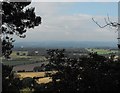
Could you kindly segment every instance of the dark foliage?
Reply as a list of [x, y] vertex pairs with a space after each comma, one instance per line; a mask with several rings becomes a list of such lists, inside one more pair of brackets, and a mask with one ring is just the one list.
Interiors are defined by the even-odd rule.
[[[18, 84], [17, 83], [15, 80], [14, 83], [13, 85], [13, 75], [11, 74], [12, 68], [12, 67], [4, 65], [2, 65], [2, 93], [20, 93], [18, 87], [14, 85], [14, 84]], [[19, 83], [19, 80], [18, 81]]]
[[28, 30], [26, 29], [34, 28], [34, 27], [39, 25], [40, 23], [41, 25], [41, 18], [40, 16], [36, 16], [34, 10], [36, 9], [32, 7], [33, 8], [29, 8], [25, 9], [25, 7], [29, 5], [32, 2], [10, 2], [6, 1], [8, 2], [2, 2], [2, 12], [1, 10], [2, 18], [2, 53], [4, 57], [9, 58], [9, 55], [12, 53], [13, 43], [15, 41], [12, 36], [15, 34], [16, 35], [20, 37], [21, 38], [25, 38], [26, 35], [24, 33]]
[[98, 53], [90, 53], [88, 56], [84, 57], [85, 56], [78, 58], [70, 58], [66, 56], [65, 55], [65, 50], [60, 50], [56, 49], [52, 50], [51, 49], [46, 52], [48, 52], [50, 64], [46, 65], [46, 67], [47, 69], [55, 71], [56, 69], [58, 72], [56, 74], [52, 75], [52, 80], [54, 81], [46, 84], [37, 84], [35, 80], [39, 78], [33, 77], [35, 78], [26, 78], [22, 80], [20, 80], [16, 78], [14, 78], [11, 72], [12, 68], [12, 67], [7, 66], [3, 66], [3, 93], [5, 93], [8, 91], [14, 91], [14, 93], [19, 93], [21, 89], [28, 87], [35, 90], [34, 93], [91, 93], [89, 92], [96, 93], [101, 93], [106, 92], [106, 93], [110, 92], [119, 93], [120, 91], [120, 64], [119, 62], [115, 62], [97, 54]]
[[[65, 57], [64, 52], [66, 51], [55, 49], [57, 50], [48, 50], [49, 58], [50, 56], [49, 61], [50, 59], [49, 69], [54, 70], [58, 70], [58, 73], [52, 76], [53, 80], [53, 82], [51, 85], [51, 87], [54, 91], [54, 93], [84, 93], [88, 92], [87, 93], [91, 92], [95, 93], [110, 92], [118, 92], [120, 88], [120, 63], [118, 62], [113, 62], [113, 61], [108, 59], [103, 56], [101, 56], [96, 53], [91, 53], [87, 56], [89, 57], [83, 57], [71, 59], [72, 58]], [[58, 83], [57, 80], [60, 79], [60, 80]], [[49, 84], [48, 87], [50, 87]]]

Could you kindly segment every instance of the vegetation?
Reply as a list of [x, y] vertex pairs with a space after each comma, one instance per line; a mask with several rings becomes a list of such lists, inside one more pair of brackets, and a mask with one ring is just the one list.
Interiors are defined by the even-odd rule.
[[[38, 55], [40, 56], [32, 55], [33, 56], [28, 55], [28, 51], [18, 51], [20, 52], [16, 51], [13, 51], [10, 56], [12, 58], [10, 59], [4, 59], [2, 60], [4, 65], [14, 66], [19, 65], [32, 64], [33, 63], [46, 62], [47, 60], [45, 56]], [[19, 54], [20, 55], [17, 54], [18, 52]], [[22, 54], [25, 53], [25, 55]]]
[[[2, 93], [71, 93], [82, 93], [91, 92], [95, 93], [102, 92], [120, 92], [120, 63], [118, 59], [118, 61], [114, 61], [103, 56], [99, 54], [105, 54], [103, 53], [107, 51], [99, 50], [95, 50], [96, 52], [89, 53], [89, 55], [85, 56], [80, 56], [76, 58], [72, 58], [66, 55], [65, 54], [65, 49], [60, 49], [62, 50], [56, 49], [49, 49], [47, 51], [49, 62], [49, 64], [45, 65], [45, 69], [48, 71], [57, 71], [56, 73], [52, 75], [46, 74], [47, 77], [42, 79], [43, 81], [44, 79], [46, 83], [47, 81], [45, 80], [49, 80], [51, 81], [46, 84], [42, 84], [37, 82], [36, 79], [40, 79], [37, 81], [41, 82], [41, 81], [40, 77], [32, 77], [35, 75], [31, 75], [31, 77], [26, 77], [24, 76], [28, 74], [26, 73], [22, 74], [18, 74], [25, 77], [21, 80], [20, 78], [15, 78], [13, 73], [11, 72], [13, 67], [12, 66], [2, 65], [2, 78], [3, 86]], [[27, 29], [32, 28], [33, 28], [41, 23], [41, 17], [35, 15], [34, 8], [29, 8], [25, 10], [24, 9], [26, 6], [30, 4], [30, 2], [2, 2], [2, 31], [3, 36], [2, 41], [2, 53], [4, 57], [9, 58], [9, 56], [12, 52], [13, 45], [14, 39], [10, 36], [15, 34], [21, 37], [25, 37], [24, 33], [25, 33]], [[24, 58], [25, 62], [26, 61], [30, 58], [29, 57], [34, 59], [41, 58], [38, 56], [25, 55], [27, 54], [27, 52], [23, 52], [21, 56], [21, 53], [13, 53], [13, 55], [16, 59], [18, 58], [19, 59], [18, 63]], [[42, 73], [43, 77], [46, 73]], [[51, 77], [50, 79], [48, 78]]]
[[1, 9], [2, 13], [1, 11], [2, 15], [2, 37], [3, 35], [2, 42], [2, 53], [5, 58], [9, 58], [9, 56], [12, 52], [13, 44], [11, 44], [15, 41], [12, 36], [15, 34], [21, 38], [23, 38], [27, 35], [23, 34], [28, 30], [26, 29], [34, 28], [34, 27], [39, 25], [41, 22], [41, 18], [40, 16], [36, 16], [34, 10], [36, 9], [34, 8], [29, 8], [25, 9], [25, 7], [29, 5], [32, 2], [15, 2], [5, 1], [7, 2], [2, 2], [2, 11]]
[[100, 55], [109, 54], [107, 55], [113, 54], [117, 54], [118, 50], [114, 50], [106, 49], [87, 49], [88, 51], [93, 52], [98, 52], [96, 53]]
[[[49, 93], [47, 92], [56, 93], [66, 93], [68, 92], [77, 93], [96, 92], [94, 93], [103, 92], [115, 92], [119, 91], [120, 85], [120, 65], [119, 61], [117, 61], [115, 62], [110, 59], [108, 59], [103, 56], [101, 56], [96, 53], [91, 53], [87, 56], [85, 56], [78, 58], [71, 58], [67, 56], [65, 56], [65, 49], [61, 50], [57, 49], [51, 49], [47, 51], [49, 56], [49, 65], [48, 63], [45, 67], [47, 70], [56, 71], [54, 70], [58, 71], [57, 73], [52, 75], [52, 81], [47, 83], [48, 84], [42, 84], [36, 80], [36, 78], [27, 78], [27, 77], [22, 80], [16, 79], [11, 76], [13, 75], [9, 73], [7, 71], [9, 71], [11, 71], [5, 68], [6, 69], [2, 69], [6, 71], [3, 74], [5, 77], [2, 79], [6, 79], [3, 82], [7, 85], [2, 87], [6, 87], [10, 84], [15, 87], [10, 88], [9, 91], [10, 91], [15, 88], [15, 90], [17, 86], [19, 90], [19, 93], [21, 89], [23, 93], [23, 90], [28, 89], [30, 89], [35, 90], [31, 92], [34, 93]], [[9, 76], [12, 78], [7, 79], [5, 78]], [[45, 78], [46, 83], [48, 79], [49, 78]], [[9, 74], [5, 75], [4, 74], [7, 73]], [[9, 90], [4, 90], [4, 91], [8, 91]], [[6, 84], [5, 82], [9, 82], [7, 83]], [[40, 81], [42, 79], [38, 80]], [[15, 93], [17, 93], [16, 91]], [[17, 82], [19, 83], [16, 83]], [[26, 85], [27, 84], [29, 85]]]
[[[64, 50], [49, 50], [48, 54], [50, 55], [50, 62], [49, 67], [51, 67], [51, 69], [58, 70], [58, 73], [55, 75], [53, 75], [53, 81], [54, 91], [56, 90], [57, 92], [62, 93], [72, 92], [73, 93], [78, 93], [95, 92], [95, 93], [102, 92], [112, 92], [119, 91], [120, 86], [119, 85], [120, 81], [119, 76], [120, 78], [120, 71], [119, 69], [120, 65], [119, 61], [117, 62], [113, 62], [113, 61], [108, 59], [103, 56], [101, 56], [95, 53], [90, 53], [88, 57], [84, 57], [79, 59], [80, 58], [76, 59], [66, 58], [64, 54]], [[60, 79], [60, 82], [58, 83], [55, 81], [58, 79]]]

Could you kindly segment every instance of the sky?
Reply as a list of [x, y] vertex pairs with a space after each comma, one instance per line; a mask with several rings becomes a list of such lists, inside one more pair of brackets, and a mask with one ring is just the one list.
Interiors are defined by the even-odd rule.
[[23, 39], [16, 37], [17, 40], [15, 41], [20, 42], [26, 41], [24, 42], [39, 41], [37, 42], [42, 41], [113, 41], [117, 42], [117, 33], [115, 28], [105, 27], [107, 28], [99, 28], [92, 20], [93, 17], [99, 24], [104, 25], [105, 25], [104, 17], [105, 18], [107, 18], [107, 15], [109, 15], [111, 21], [117, 21], [118, 11], [118, 3], [116, 2], [33, 2], [27, 7], [35, 7], [35, 11], [36, 15], [40, 15], [42, 19], [42, 24], [37, 27], [36, 27], [33, 29], [28, 29], [28, 31], [26, 33], [27, 37]]

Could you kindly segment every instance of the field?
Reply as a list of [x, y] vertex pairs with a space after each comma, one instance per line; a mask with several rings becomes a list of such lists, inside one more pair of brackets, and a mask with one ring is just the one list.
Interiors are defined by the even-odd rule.
[[44, 72], [24, 72], [14, 73], [14, 77], [17, 78], [23, 79], [28, 77], [32, 78], [35, 77], [39, 77], [39, 79], [36, 79], [36, 82], [39, 84], [44, 83], [48, 83], [52, 81], [52, 78], [48, 76], [46, 76], [47, 74], [51, 75], [56, 73], [58, 71], [48, 71]]
[[43, 77], [41, 78], [45, 77], [45, 72], [17, 72], [19, 73], [14, 73], [14, 77], [17, 78], [23, 79], [24, 78], [31, 77], [29, 78], [38, 77]]
[[54, 74], [58, 71], [47, 71], [43, 72], [20, 72], [14, 73], [14, 77], [17, 78], [23, 79], [24, 78], [29, 77], [33, 78], [34, 77], [41, 77], [42, 78], [46, 76], [46, 74], [51, 73], [49, 74]]
[[[1, 60], [3, 61], [3, 64], [13, 66], [19, 65], [23, 65], [37, 63], [44, 62], [48, 61], [46, 57], [45, 57], [43, 53], [43, 55], [39, 54], [40, 55], [36, 55], [32, 53], [31, 54], [33, 55], [29, 55], [30, 53], [29, 52], [31, 51], [33, 50], [26, 51], [25, 49], [24, 51], [22, 50], [23, 51], [14, 50], [12, 54], [10, 55], [11, 59], [7, 60], [5, 59]], [[73, 55], [73, 53], [79, 53], [77, 54], [82, 53], [97, 52], [97, 54], [102, 55], [103, 55], [117, 54], [118, 51], [114, 49], [107, 49], [93, 48], [88, 48], [84, 49], [67, 49], [67, 52], [65, 52], [69, 55]], [[42, 53], [46, 51], [44, 50], [39, 50], [42, 51], [38, 53]], [[34, 51], [35, 53], [35, 48]]]
[[39, 84], [45, 84], [51, 82], [52, 82], [52, 78], [50, 77], [43, 77], [45, 78], [41, 78], [35, 81]]
[[44, 62], [48, 60], [44, 57], [46, 56], [40, 56], [36, 55], [34, 56], [30, 56], [28, 55], [28, 51], [19, 51], [19, 55], [18, 56], [17, 51], [12, 51], [14, 52], [10, 55], [11, 59], [4, 59], [2, 60], [3, 64], [12, 66], [21, 65], [29, 64], [33, 63]]
[[86, 49], [90, 52], [97, 52], [97, 54], [102, 55], [113, 54], [117, 54], [118, 51], [116, 50], [104, 49], [97, 49], [93, 48], [95, 49]]

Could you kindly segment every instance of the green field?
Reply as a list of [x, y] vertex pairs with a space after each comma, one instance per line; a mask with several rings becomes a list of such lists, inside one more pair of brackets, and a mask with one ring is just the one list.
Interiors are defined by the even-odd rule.
[[[14, 52], [10, 55], [11, 59], [7, 60], [9, 59], [4, 59], [2, 60], [3, 64], [12, 66], [16, 65], [20, 65], [33, 63], [44, 62], [48, 59], [45, 58], [45, 56], [30, 56], [26, 55], [29, 53], [26, 51], [20, 51], [20, 53], [18, 56], [16, 51], [12, 51]], [[25, 55], [20, 55], [23, 54], [24, 54], [25, 52]]]
[[115, 54], [119, 51], [115, 50], [105, 49], [86, 49], [90, 52], [98, 52], [96, 53], [102, 55], [109, 54]]

